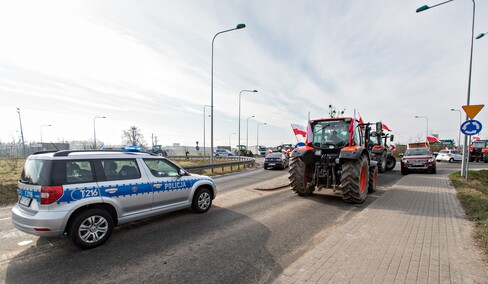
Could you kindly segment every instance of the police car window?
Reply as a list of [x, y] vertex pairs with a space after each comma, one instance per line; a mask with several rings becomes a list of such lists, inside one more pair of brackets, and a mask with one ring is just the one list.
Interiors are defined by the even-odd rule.
[[141, 177], [139, 169], [135, 160], [131, 159], [112, 159], [108, 160], [101, 160], [103, 171], [107, 181], [115, 180], [136, 179]]
[[144, 161], [151, 173], [154, 177], [174, 177], [179, 176], [178, 169], [176, 168], [167, 161], [163, 159], [144, 159]]
[[67, 183], [79, 183], [94, 182], [94, 179], [91, 165], [89, 161], [66, 161], [66, 177]]

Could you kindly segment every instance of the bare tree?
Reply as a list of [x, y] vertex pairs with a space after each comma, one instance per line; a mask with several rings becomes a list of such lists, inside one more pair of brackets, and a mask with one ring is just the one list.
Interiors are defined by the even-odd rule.
[[122, 143], [126, 145], [135, 146], [142, 146], [145, 144], [143, 134], [141, 133], [141, 129], [135, 126], [131, 126], [128, 130], [124, 130], [122, 136]]

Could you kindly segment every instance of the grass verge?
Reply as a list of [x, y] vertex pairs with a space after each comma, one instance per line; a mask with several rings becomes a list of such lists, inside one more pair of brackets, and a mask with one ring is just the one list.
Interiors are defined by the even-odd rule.
[[488, 170], [483, 170], [479, 171], [468, 171], [468, 181], [461, 177], [459, 172], [453, 173], [449, 176], [458, 194], [458, 196], [469, 219], [475, 223], [476, 230], [475, 231], [475, 237], [484, 251], [486, 256], [488, 256]]
[[2, 158], [0, 161], [0, 205], [2, 206], [12, 204], [17, 201], [17, 182], [20, 176], [25, 159], [9, 158]]

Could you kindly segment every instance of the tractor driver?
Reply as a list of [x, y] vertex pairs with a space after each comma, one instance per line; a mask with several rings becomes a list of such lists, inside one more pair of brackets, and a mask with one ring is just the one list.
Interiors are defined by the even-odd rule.
[[331, 139], [336, 145], [343, 141], [337, 134], [338, 134], [336, 130], [334, 130], [330, 133], [332, 133], [330, 137], [330, 141]]

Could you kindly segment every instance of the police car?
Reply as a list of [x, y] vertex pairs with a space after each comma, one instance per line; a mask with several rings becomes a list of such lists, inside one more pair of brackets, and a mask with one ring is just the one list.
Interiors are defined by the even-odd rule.
[[114, 151], [76, 151], [66, 150], [62, 151], [34, 154], [29, 156], [25, 163], [18, 186], [18, 201], [12, 209], [12, 221], [16, 228], [27, 233], [44, 237], [54, 237], [66, 233], [75, 245], [83, 249], [94, 248], [104, 243], [110, 236], [115, 226], [168, 212], [190, 207], [197, 213], [205, 213], [210, 209], [213, 199], [218, 195], [214, 181], [208, 177], [189, 173], [166, 158], [145, 153]]

